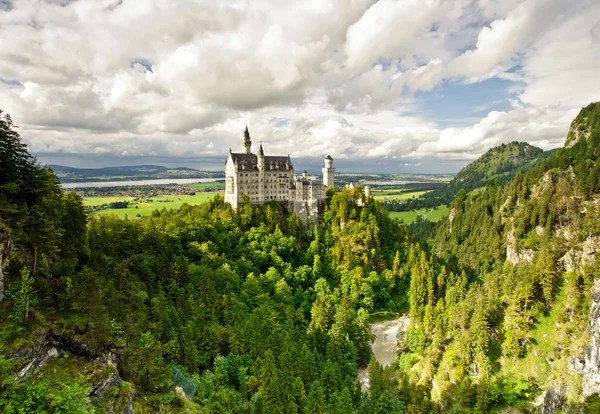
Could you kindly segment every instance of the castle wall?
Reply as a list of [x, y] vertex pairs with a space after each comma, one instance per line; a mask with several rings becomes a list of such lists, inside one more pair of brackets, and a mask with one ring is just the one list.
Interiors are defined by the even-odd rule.
[[236, 180], [236, 197], [238, 205], [243, 202], [243, 196], [247, 195], [253, 205], [260, 205], [272, 201], [290, 201], [289, 187], [293, 177], [293, 170], [290, 171], [239, 171], [234, 173]]

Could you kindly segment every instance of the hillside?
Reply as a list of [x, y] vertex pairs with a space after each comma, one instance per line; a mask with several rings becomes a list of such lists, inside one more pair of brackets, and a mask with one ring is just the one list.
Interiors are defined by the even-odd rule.
[[94, 168], [76, 168], [57, 165], [49, 165], [54, 173], [63, 183], [93, 181], [126, 181], [150, 179], [175, 178], [204, 178], [223, 177], [223, 172], [202, 171], [190, 168], [182, 167], [167, 168], [163, 166], [151, 165], [129, 166]]
[[[477, 408], [493, 406], [496, 392], [504, 387], [513, 388], [510, 404], [524, 411], [559, 412], [598, 412], [600, 331], [596, 321], [600, 290], [598, 253], [600, 249], [600, 139], [600, 130], [593, 125], [574, 124], [572, 128], [590, 131], [588, 139], [569, 144], [524, 173], [519, 173], [503, 187], [492, 182], [480, 191], [469, 193], [461, 190], [451, 205], [450, 215], [437, 230], [434, 243], [437, 257], [430, 261], [431, 269], [441, 266], [450, 274], [443, 288], [438, 289], [420, 304], [410, 308], [415, 317], [417, 333], [425, 330], [426, 346], [416, 352], [409, 349], [407, 353], [416, 363], [410, 365], [410, 381], [431, 384], [431, 398], [440, 401], [463, 398], [461, 387], [456, 386], [456, 375], [476, 385], [477, 392], [468, 397]], [[460, 373], [461, 367], [470, 366], [468, 374]], [[423, 378], [425, 367], [435, 367], [428, 370]], [[418, 303], [411, 293], [411, 302]]]
[[536, 147], [524, 142], [514, 142], [507, 144], [503, 144], [497, 147], [492, 148], [479, 158], [461, 170], [448, 185], [430, 193], [430, 197], [436, 197], [451, 201], [461, 189], [469, 192], [473, 190], [484, 186], [493, 181], [503, 184], [511, 180], [517, 172], [525, 172], [533, 166], [540, 160], [546, 158], [552, 154], [552, 151], [546, 152]]
[[522, 168], [527, 169], [528, 164], [538, 159], [543, 152], [540, 148], [535, 147], [527, 143], [513, 142], [509, 144], [503, 144], [497, 147], [491, 149], [478, 159], [460, 171], [455, 178], [456, 182], [461, 184], [465, 189], [481, 187], [491, 180], [497, 180], [501, 183], [505, 182], [511, 173]]

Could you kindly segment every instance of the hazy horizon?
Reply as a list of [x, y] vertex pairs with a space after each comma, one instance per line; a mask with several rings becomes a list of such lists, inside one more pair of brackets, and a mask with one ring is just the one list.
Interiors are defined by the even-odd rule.
[[[38, 161], [45, 165], [56, 165], [75, 168], [89, 169], [149, 165], [156, 165], [170, 168], [185, 167], [205, 171], [223, 171], [224, 159], [217, 157], [200, 160], [195, 158], [188, 159], [184, 158], [176, 158], [170, 159], [151, 157], [127, 158], [114, 158], [113, 162], [101, 157], [94, 159], [90, 157], [73, 156], [55, 157], [38, 157]], [[418, 165], [401, 165], [391, 160], [366, 160], [357, 166], [353, 159], [334, 159], [334, 165], [337, 173], [409, 174], [422, 175], [430, 174], [435, 175], [454, 175], [472, 161], [462, 162], [444, 162], [437, 165], [437, 169], [427, 163]], [[322, 158], [292, 158], [296, 174], [305, 169], [319, 174], [324, 164]]]

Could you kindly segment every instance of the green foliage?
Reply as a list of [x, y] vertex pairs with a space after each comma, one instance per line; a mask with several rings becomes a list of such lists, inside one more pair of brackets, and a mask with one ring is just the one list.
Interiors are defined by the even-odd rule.
[[0, 408], [6, 414], [35, 413], [76, 414], [92, 414], [96, 411], [89, 403], [88, 395], [90, 390], [80, 384], [78, 380], [66, 377], [37, 380], [28, 379], [23, 383], [10, 386], [4, 398], [0, 398]]
[[585, 414], [589, 414], [596, 413], [600, 412], [600, 394], [596, 393], [589, 396], [585, 399], [583, 407], [583, 411]]
[[12, 318], [14, 321], [24, 323], [28, 315], [29, 302], [32, 291], [33, 280], [31, 276], [31, 272], [29, 268], [25, 267], [20, 271], [20, 278], [19, 289], [14, 298], [14, 305]]

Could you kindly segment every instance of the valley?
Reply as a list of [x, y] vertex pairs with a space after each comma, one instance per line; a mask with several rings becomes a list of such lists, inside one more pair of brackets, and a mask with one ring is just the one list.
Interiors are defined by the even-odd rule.
[[[597, 412], [600, 408], [600, 380], [597, 315], [600, 293], [600, 134], [600, 102], [584, 109], [573, 121], [570, 145], [547, 154], [517, 142], [491, 149], [445, 185], [425, 189], [431, 183], [373, 185], [373, 197], [365, 199], [361, 190], [341, 188], [328, 193], [321, 221], [308, 227], [277, 202], [234, 209], [207, 182], [183, 188], [125, 187], [82, 189], [84, 196], [62, 189], [52, 171], [35, 163], [7, 120], [2, 120], [2, 135], [12, 152], [2, 160], [0, 254], [0, 409], [8, 413], [35, 411], [40, 407], [49, 412], [320, 412], [399, 413], [444, 412]], [[112, 208], [89, 211], [88, 205], [107, 205]]]

